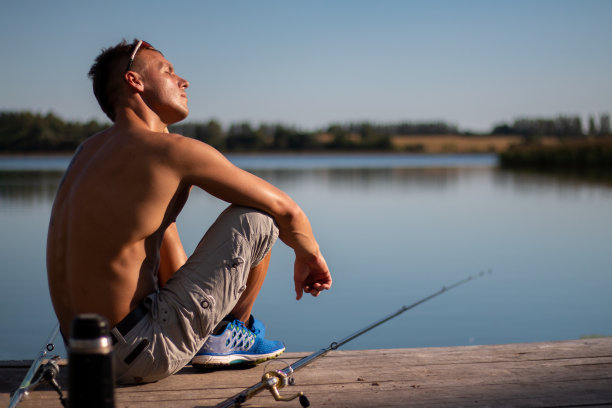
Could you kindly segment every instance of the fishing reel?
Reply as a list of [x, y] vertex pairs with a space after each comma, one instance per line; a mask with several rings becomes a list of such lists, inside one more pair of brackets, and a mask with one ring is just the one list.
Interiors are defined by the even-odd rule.
[[[59, 362], [60, 356], [54, 356], [38, 368], [32, 377], [29, 385], [18, 390], [13, 397], [9, 406], [12, 407], [16, 406], [23, 398], [28, 396], [30, 392], [34, 390], [39, 386], [45, 383], [49, 385], [58, 393], [61, 404], [65, 407], [67, 402], [62, 390], [57, 380], [60, 371]], [[47, 345], [47, 350], [52, 351], [53, 349], [53, 345]]]
[[291, 396], [281, 396], [278, 390], [288, 385], [292, 385], [293, 381], [293, 377], [288, 377], [285, 373], [279, 370], [274, 371], [267, 371], [262, 377], [261, 383], [269, 390], [276, 401], [290, 401], [299, 398], [299, 401], [302, 407], [306, 408], [310, 406], [310, 402], [303, 392], [299, 392]]
[[40, 368], [33, 382], [33, 385], [36, 386], [41, 383], [45, 382], [48, 384], [58, 393], [60, 401], [64, 407], [66, 404], [66, 399], [63, 394], [63, 391], [57, 381], [57, 379], [60, 370], [58, 362], [59, 362], [59, 356], [54, 356], [44, 365]]

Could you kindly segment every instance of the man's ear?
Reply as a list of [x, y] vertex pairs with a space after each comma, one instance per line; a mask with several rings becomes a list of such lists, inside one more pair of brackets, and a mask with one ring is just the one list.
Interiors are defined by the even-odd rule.
[[144, 90], [144, 85], [142, 79], [142, 77], [137, 73], [133, 71], [127, 71], [124, 76], [125, 79], [129, 87], [133, 89], [134, 91], [141, 92]]

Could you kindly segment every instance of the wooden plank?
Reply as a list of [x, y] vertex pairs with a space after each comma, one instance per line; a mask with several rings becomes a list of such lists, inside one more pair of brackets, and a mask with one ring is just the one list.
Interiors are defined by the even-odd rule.
[[[612, 406], [612, 338], [559, 342], [413, 349], [334, 351], [295, 373], [296, 385], [279, 391], [284, 395], [304, 391], [314, 407], [372, 407], [376, 406], [455, 407], [533, 407]], [[264, 371], [281, 368], [296, 361], [308, 353], [287, 353], [282, 359], [252, 368], [203, 372], [192, 367], [186, 367], [175, 375], [156, 383], [130, 387], [119, 387], [116, 391], [117, 407], [143, 408], [148, 407], [212, 407], [259, 381]], [[27, 364], [0, 363], [0, 404], [8, 405], [9, 392], [16, 388], [27, 370]], [[57, 395], [47, 387], [34, 393], [19, 407], [60, 407]], [[289, 402], [276, 402], [266, 391], [243, 405], [247, 407], [299, 407], [297, 400]], [[67, 369], [62, 369], [60, 384], [66, 384]]]

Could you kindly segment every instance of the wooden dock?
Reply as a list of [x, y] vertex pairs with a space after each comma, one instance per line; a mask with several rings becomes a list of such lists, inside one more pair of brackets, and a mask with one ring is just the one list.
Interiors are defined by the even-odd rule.
[[[481, 346], [352, 351], [333, 351], [295, 373], [295, 385], [279, 390], [283, 396], [302, 391], [308, 396], [312, 407], [595, 407], [612, 406], [612, 337], [571, 341]], [[124, 408], [201, 407], [212, 407], [259, 381], [265, 370], [280, 369], [308, 353], [287, 353], [279, 360], [251, 368], [203, 372], [188, 366], [175, 375], [156, 383], [116, 389], [116, 406]], [[0, 406], [8, 406], [10, 393], [16, 389], [28, 368], [29, 362], [0, 362]], [[57, 394], [47, 386], [33, 392], [19, 407], [61, 407]], [[300, 407], [298, 400], [277, 403], [267, 391], [244, 403], [243, 407]], [[60, 384], [65, 387], [67, 370], [64, 366], [60, 378]]]

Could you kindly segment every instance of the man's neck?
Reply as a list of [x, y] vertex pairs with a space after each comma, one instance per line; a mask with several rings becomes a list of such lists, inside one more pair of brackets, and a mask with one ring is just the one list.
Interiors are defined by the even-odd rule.
[[125, 126], [126, 127], [135, 126], [145, 128], [151, 131], [158, 132], [164, 132], [167, 127], [167, 124], [163, 123], [157, 115], [148, 109], [144, 109], [137, 110], [130, 107], [123, 108], [118, 108], [116, 111], [115, 125], [121, 127]]

